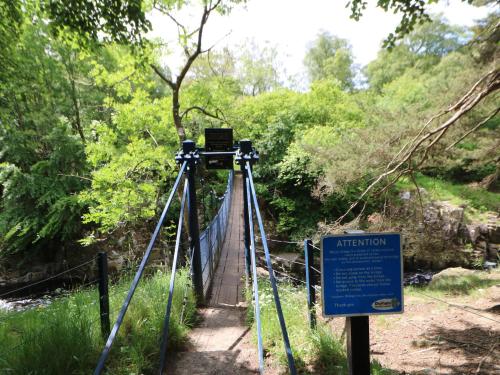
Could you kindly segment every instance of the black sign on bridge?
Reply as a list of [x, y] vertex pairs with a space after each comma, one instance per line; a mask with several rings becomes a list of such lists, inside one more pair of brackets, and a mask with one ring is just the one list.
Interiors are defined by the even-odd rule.
[[[205, 128], [205, 152], [206, 169], [233, 169], [233, 129], [227, 128]], [[210, 155], [210, 152], [231, 152], [231, 154], [225, 155]]]

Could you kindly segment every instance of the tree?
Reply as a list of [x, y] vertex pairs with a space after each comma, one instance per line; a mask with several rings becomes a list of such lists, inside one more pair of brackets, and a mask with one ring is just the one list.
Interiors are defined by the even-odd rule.
[[431, 67], [439, 63], [442, 57], [458, 49], [466, 44], [469, 36], [464, 28], [448, 24], [444, 18], [440, 17], [435, 17], [432, 22], [419, 25], [410, 33], [397, 42], [395, 46], [390, 50], [384, 49], [379, 52], [377, 58], [368, 64], [364, 70], [371, 88], [380, 91], [384, 85], [403, 75], [409, 69], [414, 67], [421, 72], [425, 72]]
[[95, 42], [104, 42], [111, 41], [126, 44], [141, 45], [144, 41], [144, 34], [151, 29], [151, 24], [146, 17], [146, 3], [142, 0], [73, 0], [69, 1], [63, 0], [42, 0], [42, 6], [49, 18], [51, 27], [56, 33], [60, 33], [67, 29], [73, 31], [80, 40]]
[[197, 58], [208, 51], [212, 48], [202, 49], [203, 34], [206, 24], [212, 12], [219, 8], [223, 9], [222, 0], [218, 0], [214, 2], [211, 0], [207, 2], [203, 2], [203, 8], [199, 26], [194, 30], [190, 31], [173, 16], [172, 11], [176, 8], [176, 4], [165, 4], [161, 2], [154, 2], [154, 8], [170, 18], [177, 25], [179, 34], [179, 42], [184, 52], [186, 59], [184, 64], [175, 79], [170, 77], [154, 64], [150, 65], [158, 75], [172, 90], [172, 113], [174, 125], [177, 131], [178, 137], [181, 142], [186, 139], [186, 130], [182, 123], [183, 119], [191, 111], [195, 110], [203, 113], [208, 116], [218, 118], [217, 114], [211, 114], [204, 108], [198, 105], [187, 108], [181, 112], [180, 94], [182, 85], [190, 69]]
[[239, 66], [238, 78], [244, 87], [244, 92], [253, 96], [279, 87], [279, 81], [277, 57], [277, 52], [276, 48], [270, 46], [260, 47], [254, 41], [250, 41], [239, 48], [243, 52], [238, 56]]
[[327, 32], [321, 32], [308, 48], [304, 62], [308, 70], [311, 81], [323, 79], [333, 79], [338, 81], [344, 90], [348, 90], [353, 88], [353, 80], [354, 76], [353, 67], [353, 60], [351, 48], [347, 40], [336, 37]]

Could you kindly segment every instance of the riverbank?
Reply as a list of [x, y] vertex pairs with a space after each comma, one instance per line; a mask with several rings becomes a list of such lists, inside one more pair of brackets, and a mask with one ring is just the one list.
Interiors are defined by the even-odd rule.
[[[53, 299], [49, 305], [42, 304], [24, 311], [0, 311], [0, 372], [16, 374], [87, 374], [92, 372], [104, 343], [101, 333], [98, 297], [98, 292], [94, 288], [80, 290], [70, 295]], [[110, 373], [117, 374], [143, 373], [153, 371], [157, 367], [159, 355], [158, 339], [164, 318], [169, 274], [157, 272], [142, 282], [133, 299], [112, 352], [108, 364]], [[177, 275], [170, 328], [169, 346], [173, 348], [183, 345], [187, 332], [195, 319], [195, 305], [189, 282], [188, 272], [184, 271]], [[109, 288], [111, 322], [115, 320], [130, 284], [131, 278], [126, 278]], [[181, 321], [181, 313], [185, 291], [187, 291], [187, 304]]]

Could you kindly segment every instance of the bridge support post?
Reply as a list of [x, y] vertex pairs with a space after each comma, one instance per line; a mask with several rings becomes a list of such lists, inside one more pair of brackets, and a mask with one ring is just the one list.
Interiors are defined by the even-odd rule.
[[195, 142], [190, 140], [183, 141], [182, 149], [185, 160], [188, 161], [186, 172], [188, 181], [188, 216], [189, 238], [189, 245], [190, 251], [193, 255], [193, 270], [192, 279], [197, 303], [198, 307], [204, 305], [205, 301], [204, 294], [202, 268], [198, 214], [196, 190], [195, 180], [196, 166], [198, 159], [195, 153], [196, 149]]
[[[246, 167], [244, 161], [240, 165], [242, 173], [243, 179], [242, 181], [243, 185], [244, 216], [244, 236], [245, 258], [245, 269], [247, 286], [250, 280], [251, 271], [250, 238], [249, 213], [248, 199], [247, 198], [248, 194], [246, 180], [248, 176], [247, 175]], [[249, 140], [240, 140], [240, 155], [249, 155], [252, 150], [252, 142]]]

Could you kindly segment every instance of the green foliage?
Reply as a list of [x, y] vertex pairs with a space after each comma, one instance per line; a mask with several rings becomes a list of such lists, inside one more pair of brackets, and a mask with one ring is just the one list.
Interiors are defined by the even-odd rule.
[[309, 47], [305, 57], [304, 62], [308, 70], [311, 81], [320, 80], [335, 80], [339, 82], [341, 87], [345, 90], [353, 88], [353, 79], [354, 75], [353, 68], [353, 58], [351, 48], [347, 40], [336, 37], [326, 32], [321, 32], [317, 38]]
[[[81, 231], [80, 219], [83, 209], [74, 195], [87, 185], [86, 181], [78, 178], [78, 174], [85, 164], [85, 159], [82, 146], [77, 137], [70, 135], [67, 126], [59, 123], [50, 133], [38, 140], [38, 144], [47, 154], [46, 158], [36, 162], [27, 169], [15, 165], [7, 162], [0, 164], [0, 183], [3, 187], [3, 195], [1, 203], [0, 222], [0, 233], [1, 237], [0, 246], [1, 255], [32, 249], [42, 249], [50, 243], [63, 243], [73, 240]], [[11, 139], [8, 134], [4, 134], [3, 139], [6, 145], [11, 145], [15, 140]]]
[[390, 50], [382, 50], [378, 52], [378, 57], [367, 65], [364, 72], [367, 76], [370, 87], [380, 92], [384, 85], [400, 77], [409, 69], [413, 68], [421, 74], [427, 71], [440, 62], [441, 58], [457, 50], [467, 42], [468, 36], [466, 32], [463, 28], [448, 24], [445, 19], [436, 17], [431, 22], [416, 26], [412, 32], [403, 37], [401, 41]]
[[142, 43], [144, 34], [151, 30], [151, 24], [146, 18], [144, 0], [100, 0], [96, 1], [82, 0], [73, 0], [70, 7], [65, 1], [55, 0], [44, 0], [43, 4], [51, 21], [52, 28], [57, 32], [63, 32], [67, 29], [74, 31], [80, 37], [84, 37], [91, 41], [100, 41], [104, 36], [106, 40], [115, 41], [121, 43]]
[[[104, 344], [100, 330], [98, 295], [97, 290], [83, 290], [55, 300], [50, 305], [21, 312], [0, 313], [0, 362], [3, 369], [16, 374], [86, 374], [92, 371]], [[169, 274], [157, 273], [145, 280], [135, 295], [113, 348], [108, 363], [109, 372], [115, 374], [125, 374], [151, 372], [155, 370], [159, 359], [159, 338], [165, 314], [164, 306], [167, 296], [166, 285], [169, 279]], [[177, 277], [170, 323], [169, 350], [177, 348], [185, 343], [187, 330], [194, 323], [195, 305], [194, 297], [189, 287], [189, 274], [184, 269]], [[131, 279], [126, 279], [110, 287], [110, 309], [113, 322], [128, 290]], [[188, 300], [182, 323], [180, 318], [185, 287], [189, 289]]]

